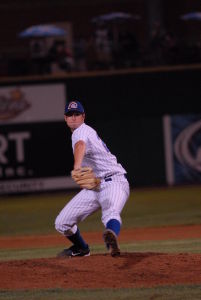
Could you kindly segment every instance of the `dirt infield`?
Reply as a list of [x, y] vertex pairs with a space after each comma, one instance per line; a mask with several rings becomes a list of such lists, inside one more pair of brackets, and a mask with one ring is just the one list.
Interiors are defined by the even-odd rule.
[[[186, 253], [176, 254], [148, 253], [122, 253], [120, 257], [116, 258], [112, 258], [109, 254], [95, 254], [88, 257], [68, 259], [52, 258], [21, 260], [0, 262], [0, 289], [16, 289], [49, 288], [117, 288], [142, 287], [150, 287], [160, 285], [189, 284], [201, 284], [201, 274], [200, 270], [201, 262], [201, 254], [190, 254]], [[197, 238], [201, 238], [201, 225], [194, 225], [192, 226], [171, 226], [171, 227], [122, 230], [120, 237], [120, 242], [132, 242], [142, 240], [159, 240], [174, 239]], [[20, 248], [44, 246], [63, 245], [64, 241], [62, 237], [56, 235], [52, 236], [40, 237], [0, 238], [0, 248]], [[102, 243], [102, 233], [86, 233], [84, 235], [90, 243]]]

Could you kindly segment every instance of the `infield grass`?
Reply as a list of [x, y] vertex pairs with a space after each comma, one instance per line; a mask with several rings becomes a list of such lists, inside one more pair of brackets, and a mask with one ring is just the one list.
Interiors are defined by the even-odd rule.
[[[145, 252], [168, 253], [201, 253], [201, 239], [187, 239], [183, 240], [178, 240], [148, 241], [123, 244], [120, 245], [122, 252]], [[43, 258], [56, 257], [57, 253], [61, 251], [66, 245], [62, 247], [35, 248], [25, 249], [0, 249], [0, 261], [15, 260], [27, 259], [38, 258]], [[107, 253], [105, 247], [102, 243], [101, 245], [90, 245], [91, 254], [103, 253]]]
[[116, 300], [200, 300], [201, 285], [185, 286], [177, 285], [179, 286], [170, 286], [150, 288], [121, 289], [106, 289], [82, 290], [74, 290], [70, 289], [66, 290], [62, 289], [31, 290], [7, 291], [0, 291], [0, 300], [26, 300], [24, 299], [33, 300], [59, 300], [63, 299], [68, 300], [101, 300], [105, 299]]

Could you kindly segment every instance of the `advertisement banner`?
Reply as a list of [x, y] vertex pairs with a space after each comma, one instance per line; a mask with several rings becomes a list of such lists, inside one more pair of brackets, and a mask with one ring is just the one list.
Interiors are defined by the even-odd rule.
[[61, 84], [35, 85], [28, 86], [0, 88], [0, 194], [27, 192], [59, 189], [72, 188], [75, 186], [70, 177], [70, 170], [65, 169], [70, 165], [72, 158], [70, 153], [71, 149], [65, 141], [66, 131], [67, 131], [63, 117], [63, 113], [65, 104], [65, 87], [62, 83]]
[[34, 85], [18, 86], [0, 87], [0, 126], [4, 124], [31, 123], [35, 122], [58, 121], [63, 121], [63, 115], [65, 100], [65, 88], [64, 84], [45, 84], [41, 85]]
[[168, 185], [178, 184], [197, 183], [201, 183], [201, 115], [200, 114], [196, 115], [180, 115], [166, 116], [163, 118], [164, 124], [164, 139], [165, 143], [166, 165], [166, 177]]

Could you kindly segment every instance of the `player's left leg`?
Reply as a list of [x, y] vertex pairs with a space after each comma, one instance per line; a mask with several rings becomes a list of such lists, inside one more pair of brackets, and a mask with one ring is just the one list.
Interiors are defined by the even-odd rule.
[[102, 209], [102, 221], [106, 229], [103, 235], [104, 240], [107, 247], [110, 251], [112, 256], [116, 256], [120, 254], [120, 250], [119, 248], [117, 239], [120, 232], [122, 222], [121, 217], [121, 212], [129, 196], [129, 185], [127, 181], [118, 182], [112, 181], [103, 183], [101, 192], [99, 195], [99, 199]]

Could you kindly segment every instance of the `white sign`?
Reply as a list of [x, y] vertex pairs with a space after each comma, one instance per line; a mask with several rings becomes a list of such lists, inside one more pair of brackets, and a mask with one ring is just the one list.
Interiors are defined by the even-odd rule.
[[24, 193], [44, 191], [62, 190], [73, 189], [78, 189], [79, 187], [72, 179], [69, 175], [69, 177], [64, 177], [44, 178], [26, 179], [16, 180], [12, 180], [1, 182], [0, 183], [0, 194]]
[[0, 124], [27, 123], [39, 122], [54, 121], [63, 121], [64, 110], [65, 102], [65, 88], [64, 84], [45, 84], [41, 85], [30, 85], [18, 86], [0, 87]]

